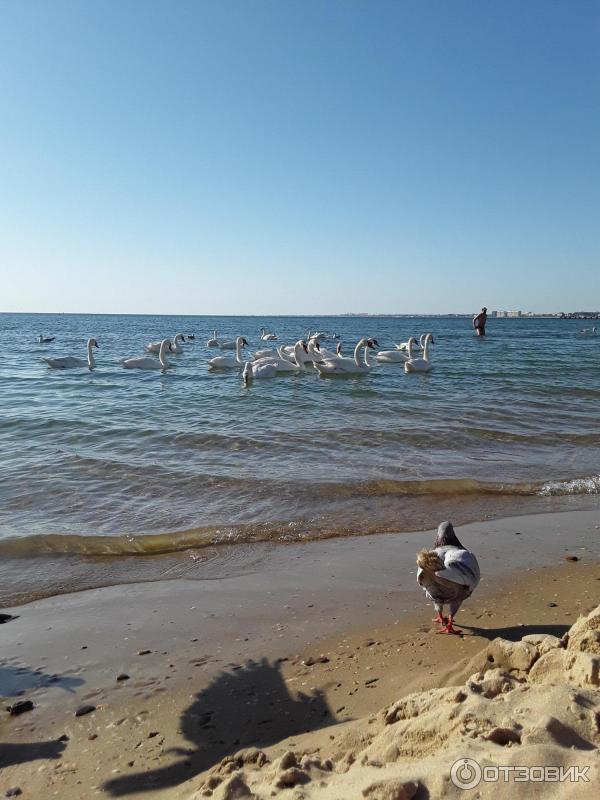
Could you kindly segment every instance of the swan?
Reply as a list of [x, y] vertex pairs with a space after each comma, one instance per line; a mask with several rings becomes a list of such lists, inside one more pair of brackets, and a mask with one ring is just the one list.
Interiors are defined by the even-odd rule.
[[280, 352], [278, 357], [268, 357], [251, 362], [253, 367], [260, 367], [269, 364], [273, 364], [276, 368], [276, 372], [293, 372], [303, 368], [305, 362], [302, 356], [307, 353], [307, 345], [303, 340], [299, 340], [294, 346], [293, 356], [294, 362], [287, 358]]
[[277, 374], [277, 366], [273, 363], [256, 364], [252, 362], [246, 362], [242, 374], [244, 385], [248, 386], [253, 379], [262, 379], [275, 377]]
[[[418, 350], [416, 349], [424, 350], [424, 342], [427, 335], [431, 335], [431, 344], [435, 344], [433, 337], [433, 334], [429, 333], [430, 334], [425, 333], [420, 336], [418, 344], [415, 338], [411, 337], [414, 341], [414, 345], [413, 349]], [[404, 352], [408, 352], [408, 342], [403, 342], [395, 345], [396, 349]]]
[[432, 334], [427, 334], [424, 341], [423, 357], [419, 358], [412, 358], [412, 353], [411, 355], [404, 365], [405, 372], [427, 372], [431, 370], [432, 366], [429, 360], [429, 347], [433, 339]]
[[400, 363], [404, 364], [408, 359], [412, 358], [412, 352], [417, 342], [414, 337], [410, 337], [406, 344], [408, 349], [408, 353], [406, 356], [400, 349], [379, 351], [375, 356], [377, 361], [385, 363]]
[[597, 331], [596, 327], [592, 327], [591, 329], [583, 329], [580, 331], [580, 335], [595, 335]]
[[169, 339], [164, 339], [161, 343], [159, 349], [159, 354], [158, 359], [147, 356], [129, 358], [121, 360], [121, 365], [127, 369], [154, 370], [165, 370], [172, 366], [166, 359], [165, 355], [167, 351], [171, 352], [173, 348], [172, 343]]
[[[378, 342], [374, 339], [361, 338], [356, 345], [353, 358], [341, 357], [321, 362], [317, 361], [313, 364], [321, 375], [342, 374], [363, 374], [370, 371], [371, 366], [368, 360], [368, 349], [373, 349], [378, 346]], [[364, 363], [360, 362], [360, 352], [364, 347]]]
[[[182, 333], [178, 333], [171, 341], [172, 345], [171, 352], [175, 354], [180, 354], [183, 352], [183, 348], [179, 345], [179, 341], [185, 341], [185, 337]], [[146, 345], [145, 349], [147, 352], [154, 353], [158, 354], [162, 345], [162, 341], [158, 341]]]
[[92, 351], [92, 347], [99, 348], [99, 346], [96, 339], [90, 338], [87, 343], [87, 360], [82, 359], [70, 356], [53, 358], [43, 358], [42, 360], [46, 362], [48, 366], [54, 369], [65, 369], [83, 367], [87, 367], [91, 370], [95, 365]]
[[253, 354], [253, 360], [255, 361], [264, 358], [270, 358], [268, 357], [276, 358], [280, 355], [280, 351], [285, 353], [287, 349], [285, 346], [280, 348], [267, 348], [255, 351]]
[[217, 334], [218, 333], [215, 329], [213, 332], [213, 337], [208, 340], [206, 344], [207, 347], [220, 347]]
[[53, 337], [44, 337], [41, 333], [38, 338], [38, 343], [40, 344], [49, 343], [55, 340], [56, 337], [52, 336]]
[[315, 360], [320, 360], [327, 361], [334, 360], [345, 357], [341, 354], [342, 344], [343, 343], [339, 342], [337, 343], [335, 352], [323, 347], [319, 346], [318, 352], [321, 356]]
[[233, 340], [231, 340], [218, 343], [218, 347], [223, 350], [235, 350], [236, 348], [236, 339]]
[[196, 338], [195, 334], [188, 334], [187, 339], [190, 340], [195, 340]]
[[265, 328], [261, 328], [261, 335], [260, 337], [261, 341], [272, 341], [277, 340], [277, 336], [275, 334], [267, 332]]
[[241, 349], [248, 344], [245, 338], [239, 335], [236, 339], [236, 356], [220, 356], [210, 359], [208, 363], [209, 368], [218, 369], [238, 369], [244, 366], [244, 362], [241, 357]]

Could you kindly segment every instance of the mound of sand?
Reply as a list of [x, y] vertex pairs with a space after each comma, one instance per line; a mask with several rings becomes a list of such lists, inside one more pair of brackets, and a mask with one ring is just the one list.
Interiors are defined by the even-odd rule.
[[[272, 751], [246, 750], [225, 759], [202, 778], [192, 800], [262, 800], [276, 796], [298, 800], [359, 800], [402, 800], [449, 797], [508, 797], [578, 798], [597, 797], [600, 775], [600, 605], [586, 617], [580, 618], [562, 639], [547, 635], [530, 635], [517, 642], [495, 638], [473, 661], [473, 673], [462, 686], [435, 689], [408, 695], [372, 717], [339, 727], [295, 738], [295, 748], [275, 757]], [[476, 788], [464, 789], [452, 782], [452, 766], [461, 761], [454, 774], [457, 782], [475, 780], [481, 768], [481, 779]], [[509, 769], [518, 767], [537, 767], [528, 774]], [[462, 759], [475, 759], [478, 766], [464, 767]]]

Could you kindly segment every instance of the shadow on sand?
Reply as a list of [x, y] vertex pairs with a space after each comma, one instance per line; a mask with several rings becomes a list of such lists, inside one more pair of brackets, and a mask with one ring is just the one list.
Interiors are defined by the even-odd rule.
[[471, 631], [473, 636], [477, 636], [491, 640], [500, 637], [512, 641], [520, 641], [525, 635], [538, 634], [553, 635], [560, 638], [570, 629], [569, 625], [548, 624], [544, 625], [528, 625], [497, 628], [481, 628], [460, 623], [459, 627]]
[[57, 739], [45, 742], [19, 743], [0, 743], [0, 769], [13, 765], [25, 763], [38, 759], [58, 759], [62, 754], [66, 746], [66, 742]]
[[85, 682], [82, 678], [65, 675], [45, 673], [41, 670], [33, 670], [25, 666], [1, 664], [0, 669], [0, 695], [6, 697], [15, 697], [23, 694], [28, 690], [52, 687], [60, 688], [68, 692], [73, 692], [75, 687], [81, 686]]
[[[57, 687], [69, 692], [73, 692], [74, 688], [83, 684], [84, 680], [80, 678], [55, 674], [47, 674], [40, 670], [33, 670], [27, 667], [16, 665], [5, 665], [0, 666], [0, 695], [6, 698], [22, 696], [28, 690], [52, 687]], [[58, 759], [62, 754], [66, 746], [66, 741], [58, 739], [42, 742], [20, 743], [0, 743], [0, 769], [13, 765], [25, 763], [38, 759]]]
[[210, 768], [226, 756], [246, 747], [265, 747], [288, 737], [334, 724], [336, 720], [322, 692], [317, 690], [310, 694], [299, 693], [293, 697], [289, 692], [278, 664], [264, 660], [250, 661], [236, 671], [220, 673], [205, 690], [198, 694], [193, 702], [182, 714], [179, 727], [191, 746], [187, 748], [169, 751], [182, 758], [159, 769], [116, 778], [105, 783], [103, 789], [113, 796], [121, 796], [136, 792], [156, 790], [177, 785]]

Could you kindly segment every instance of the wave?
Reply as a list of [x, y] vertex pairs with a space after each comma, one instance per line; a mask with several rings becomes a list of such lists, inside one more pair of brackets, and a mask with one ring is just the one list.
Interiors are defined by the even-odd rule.
[[594, 475], [586, 477], [562, 481], [554, 481], [545, 483], [538, 492], [539, 496], [544, 496], [591, 495], [600, 494], [600, 475]]
[[[281, 520], [242, 524], [225, 524], [154, 533], [134, 533], [107, 535], [83, 535], [79, 533], [50, 533], [0, 539], [0, 557], [17, 557], [51, 555], [73, 555], [93, 557], [151, 556], [209, 547], [266, 542], [286, 543], [349, 536], [396, 532], [415, 529], [415, 517], [410, 527], [402, 524], [394, 512], [370, 519], [365, 515], [343, 522], [343, 514], [337, 515], [337, 505], [330, 515], [309, 519]], [[314, 496], [331, 503], [351, 498], [414, 499], [417, 503], [422, 496], [441, 506], [448, 503], [489, 498], [545, 498], [557, 496], [600, 495], [600, 475], [591, 475], [579, 478], [561, 481], [507, 483], [478, 481], [474, 479], [413, 480], [409, 481], [382, 480], [342, 483], [305, 484], [302, 489], [311, 491]]]

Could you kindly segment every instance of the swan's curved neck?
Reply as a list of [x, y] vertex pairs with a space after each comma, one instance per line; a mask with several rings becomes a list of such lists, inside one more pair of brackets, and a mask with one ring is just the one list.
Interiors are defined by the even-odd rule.
[[427, 362], [429, 359], [429, 348], [431, 340], [429, 336], [428, 335], [425, 339], [423, 347], [423, 357]]
[[361, 366], [360, 361], [360, 354], [361, 348], [365, 346], [365, 342], [362, 338], [357, 344], [354, 350], [354, 360], [357, 366]]
[[166, 359], [166, 353], [168, 345], [169, 344], [161, 345], [159, 352], [159, 361], [162, 367], [166, 369], [169, 365], [169, 363]]
[[241, 354], [242, 348], [242, 343], [241, 339], [236, 341], [236, 359], [239, 364], [243, 363], [242, 360]]
[[300, 367], [304, 366], [304, 361], [303, 357], [304, 349], [301, 343], [298, 341], [294, 347], [294, 351], [293, 355], [295, 363]]
[[368, 368], [371, 366], [368, 355], [369, 346], [365, 344], [364, 351], [364, 365]]
[[91, 342], [88, 342], [87, 347], [87, 359], [88, 365], [90, 368], [94, 366], [93, 347]]
[[413, 356], [412, 351], [413, 345], [413, 341], [412, 337], [408, 340], [407, 344], [408, 354], [408, 359], [411, 360]]

